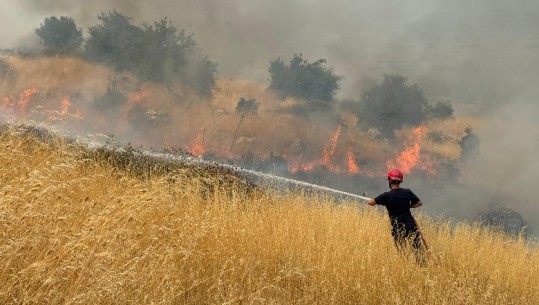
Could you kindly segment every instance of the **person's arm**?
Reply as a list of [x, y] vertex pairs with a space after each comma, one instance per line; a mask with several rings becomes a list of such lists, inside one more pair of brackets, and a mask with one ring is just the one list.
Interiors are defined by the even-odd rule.
[[374, 198], [370, 198], [367, 203], [369, 204], [367, 205], [373, 206], [377, 204]]
[[422, 206], [422, 203], [420, 199], [419, 201], [418, 201], [415, 203], [410, 205], [410, 208], [416, 208]]

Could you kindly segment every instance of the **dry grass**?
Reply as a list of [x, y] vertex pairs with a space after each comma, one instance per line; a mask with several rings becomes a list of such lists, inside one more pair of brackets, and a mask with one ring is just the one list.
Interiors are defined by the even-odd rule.
[[476, 132], [480, 124], [479, 119], [475, 118], [454, 118], [450, 119], [430, 121], [426, 126], [429, 134], [434, 134], [439, 136], [439, 141], [435, 141], [431, 138], [427, 138], [422, 145], [422, 149], [426, 152], [439, 157], [446, 161], [453, 161], [458, 160], [461, 156], [461, 147], [460, 142], [466, 135], [466, 129], [471, 128], [472, 132]]
[[147, 176], [136, 175], [129, 168], [113, 166], [111, 160], [58, 140], [44, 142], [31, 135], [18, 133], [16, 129], [4, 129], [0, 135], [0, 283], [0, 304], [99, 304], [122, 303], [149, 304], [539, 304], [539, 252], [521, 240], [512, 240], [474, 226], [460, 225], [453, 229], [446, 223], [421, 216], [419, 220], [432, 249], [434, 259], [427, 270], [421, 270], [413, 260], [397, 253], [390, 238], [387, 218], [381, 210], [363, 208], [347, 201], [337, 205], [323, 198], [310, 198], [299, 194], [273, 195], [247, 191], [235, 183], [223, 183], [223, 177], [181, 167]]
[[[15, 79], [0, 79], [0, 97], [9, 97], [13, 101], [19, 100], [24, 90], [31, 88], [40, 89], [29, 99], [27, 118], [38, 121], [50, 116], [42, 112], [58, 112], [62, 107], [62, 99], [67, 96], [73, 101], [66, 116], [60, 122], [53, 120], [57, 124], [62, 124], [71, 129], [84, 129], [115, 136], [148, 146], [166, 145], [188, 147], [198, 139], [203, 139], [204, 150], [219, 156], [234, 157], [251, 154], [262, 160], [272, 154], [285, 157], [290, 163], [319, 163], [324, 149], [339, 126], [345, 125], [333, 161], [337, 163], [347, 162], [347, 151], [349, 147], [354, 151], [356, 160], [363, 166], [373, 166], [375, 171], [385, 171], [387, 161], [396, 157], [405, 147], [403, 141], [389, 143], [370, 137], [355, 126], [358, 119], [354, 113], [338, 113], [333, 120], [329, 114], [325, 120], [316, 120], [294, 115], [283, 110], [301, 102], [293, 99], [282, 100], [266, 89], [267, 85], [251, 81], [218, 79], [212, 100], [204, 100], [178, 85], [170, 87], [152, 83], [143, 83], [125, 72], [118, 74], [113, 83], [109, 67], [93, 64], [74, 58], [46, 57], [23, 57], [9, 56], [1, 58], [10, 64], [18, 74]], [[428, 133], [438, 135], [438, 141], [427, 138], [422, 142], [422, 154], [440, 163], [454, 162], [460, 158], [460, 142], [467, 127], [477, 127], [477, 122], [472, 118], [459, 118], [427, 123]], [[95, 110], [94, 103], [112, 86], [129, 100], [122, 107], [118, 116], [111, 119], [104, 113]], [[146, 124], [140, 119], [133, 121], [131, 111], [138, 107], [144, 111], [148, 109], [168, 114], [170, 120], [162, 124]], [[258, 114], [242, 116], [235, 113], [235, 108], [240, 98], [253, 99], [260, 103]]]

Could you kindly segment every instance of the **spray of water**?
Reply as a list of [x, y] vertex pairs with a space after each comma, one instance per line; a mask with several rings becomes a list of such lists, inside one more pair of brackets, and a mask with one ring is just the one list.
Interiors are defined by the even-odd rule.
[[[210, 161], [188, 155], [181, 155], [143, 150], [137, 150], [143, 156], [162, 161], [199, 167], [219, 167], [226, 171], [233, 172], [260, 187], [278, 191], [297, 190], [313, 193], [323, 193], [341, 198], [360, 200], [369, 200], [370, 198], [363, 196], [327, 187], [306, 182], [283, 177], [268, 173], [261, 172], [227, 164]], [[64, 130], [51, 130], [49, 126], [40, 126], [38, 129], [45, 133], [53, 132], [63, 138], [67, 138], [85, 147], [92, 148], [103, 148], [117, 152], [122, 152], [126, 149], [117, 143], [113, 143], [109, 137], [104, 135], [95, 134], [83, 136], [71, 133]], [[36, 128], [33, 126], [28, 128]]]

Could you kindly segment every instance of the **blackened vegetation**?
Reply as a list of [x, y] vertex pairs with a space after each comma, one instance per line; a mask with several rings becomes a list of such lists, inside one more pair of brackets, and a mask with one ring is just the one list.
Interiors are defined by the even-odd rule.
[[512, 236], [522, 236], [526, 238], [530, 237], [532, 233], [527, 223], [519, 213], [509, 208], [503, 207], [488, 212], [484, 212], [479, 215], [479, 220], [481, 224], [492, 227]]

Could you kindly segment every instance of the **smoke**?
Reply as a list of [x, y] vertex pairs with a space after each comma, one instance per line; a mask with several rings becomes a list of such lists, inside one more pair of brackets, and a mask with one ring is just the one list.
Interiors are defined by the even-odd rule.
[[3, 47], [8, 48], [22, 42], [46, 17], [64, 15], [71, 16], [86, 34], [88, 26], [95, 25], [99, 14], [114, 9], [134, 18], [135, 23], [157, 21], [166, 16], [178, 27], [194, 33], [203, 51], [218, 62], [221, 75], [266, 82], [268, 62], [279, 56], [289, 59], [294, 53], [303, 53], [310, 62], [325, 57], [338, 74], [343, 76], [341, 96], [354, 99], [374, 81], [381, 79], [384, 73], [402, 74], [419, 83], [429, 96], [449, 98], [455, 103], [504, 101], [537, 78], [536, 71], [539, 65], [537, 60], [539, 13], [539, 2], [528, 0], [521, 0], [516, 4], [501, 0], [457, 1], [438, 1], [418, 0], [402, 2], [394, 1], [361, 1], [345, 0], [334, 3], [319, 0], [275, 1], [254, 0], [250, 1], [231, 0], [225, 2], [217, 0], [184, 1], [162, 0], [155, 3], [123, 0], [107, 1], [50, 1], [25, 0], [1, 4], [3, 23], [11, 25], [2, 27]]
[[[0, 48], [13, 48], [35, 44], [34, 30], [48, 16], [71, 16], [86, 35], [88, 27], [98, 23], [97, 15], [115, 9], [134, 19], [134, 24], [157, 21], [167, 16], [177, 28], [193, 32], [202, 52], [218, 63], [220, 78], [247, 79], [267, 83], [269, 62], [278, 57], [288, 60], [295, 53], [301, 53], [311, 62], [324, 57], [336, 74], [343, 76], [339, 98], [358, 99], [362, 91], [381, 81], [384, 74], [401, 74], [424, 90], [426, 96], [432, 100], [450, 101], [456, 110], [455, 115], [481, 117], [480, 129], [474, 131], [480, 138], [479, 157], [463, 161], [459, 166], [462, 176], [459, 184], [439, 186], [426, 193], [434, 205], [456, 216], [472, 213], [488, 207], [496, 199], [524, 214], [528, 222], [539, 228], [539, 212], [535, 206], [534, 188], [539, 172], [537, 153], [539, 145], [536, 119], [539, 73], [539, 2], [531, 0], [513, 2], [501, 0], [453, 1], [429, 0], [395, 1], [365, 1], [345, 0], [334, 2], [318, 0], [230, 1], [210, 0], [184, 0], [138, 1], [122, 0], [68, 1], [21, 0], [0, 2], [0, 16], [4, 26], [0, 27]], [[419, 190], [422, 186], [419, 181], [411, 184]]]
[[3, 47], [7, 48], [21, 42], [48, 16], [70, 15], [86, 34], [88, 26], [95, 25], [99, 14], [115, 9], [134, 19], [135, 24], [157, 21], [166, 16], [178, 27], [193, 33], [202, 50], [219, 63], [219, 70], [223, 76], [266, 81], [268, 63], [279, 56], [288, 59], [295, 53], [302, 53], [310, 62], [324, 57], [338, 74], [343, 76], [341, 96], [354, 99], [367, 87], [386, 73], [402, 74], [419, 83], [429, 95], [450, 98], [452, 102], [465, 104], [471, 101], [505, 100], [523, 88], [524, 83], [531, 84], [539, 64], [537, 60], [539, 13], [539, 2], [528, 0], [509, 2], [501, 0], [457, 1], [438, 1], [418, 0], [402, 2], [396, 1], [363, 1], [343, 0], [336, 4], [321, 0], [273, 1], [255, 0], [251, 1], [187, 0], [180, 1], [162, 0], [155, 4], [143, 1], [116, 0], [112, 1], [51, 1], [25, 0], [0, 4], [4, 23], [11, 25], [2, 27]]

